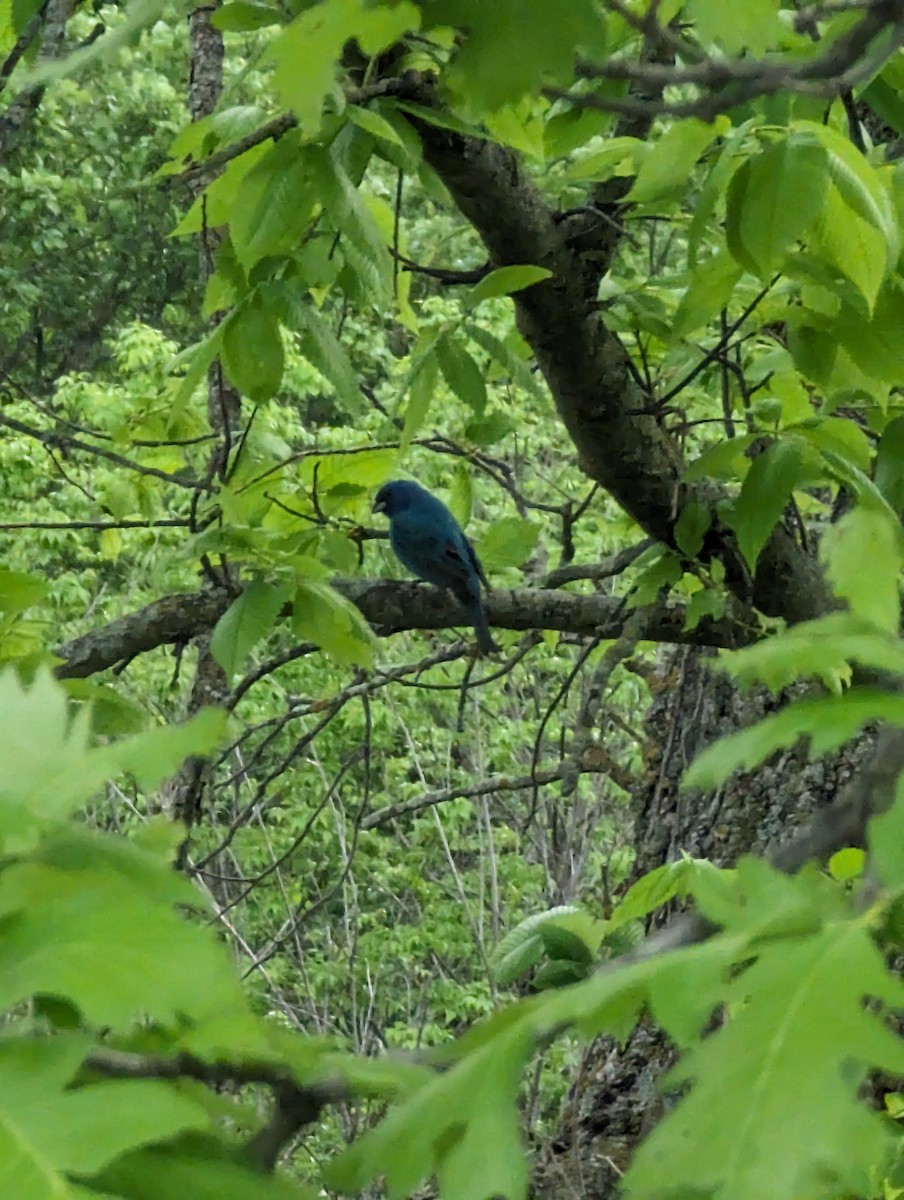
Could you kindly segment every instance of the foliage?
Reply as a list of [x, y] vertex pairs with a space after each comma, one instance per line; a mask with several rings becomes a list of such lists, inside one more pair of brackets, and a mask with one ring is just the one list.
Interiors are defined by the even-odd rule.
[[[792, 877], [751, 856], [729, 871], [687, 855], [634, 879], [627, 793], [644, 788], [651, 761], [642, 722], [657, 653], [641, 632], [734, 648], [719, 663], [739, 685], [793, 691], [768, 719], [705, 748], [686, 775], [688, 801], [804, 739], [817, 757], [880, 723], [902, 727], [901, 569], [902, 58], [878, 4], [788, 10], [771, 1], [655, 5], [455, 0], [296, 0], [285, 7], [231, 0], [184, 23], [158, 3], [70, 12], [0, 2], [0, 187], [4, 188], [0, 476], [8, 548], [0, 575], [0, 779], [0, 1010], [7, 1012], [0, 1047], [0, 1161], [15, 1196], [299, 1195], [298, 1181], [268, 1173], [297, 1130], [307, 1128], [313, 1153], [291, 1170], [320, 1189], [414, 1191], [434, 1178], [448, 1200], [526, 1195], [529, 1156], [553, 1126], [579, 1039], [627, 1035], [646, 1013], [678, 1048], [669, 1113], [638, 1149], [623, 1184], [627, 1196], [840, 1196], [893, 1190], [897, 1128], [859, 1098], [868, 1070], [904, 1073], [891, 1015], [903, 998], [883, 956], [900, 941], [902, 794], [869, 824], [868, 855], [835, 842], [827, 875], [812, 865]], [[442, 631], [463, 621], [448, 598], [403, 582], [369, 510], [375, 488], [402, 473], [437, 490], [472, 536], [492, 581], [502, 661], [482, 664]], [[690, 904], [709, 924], [678, 947], [645, 931], [652, 913]], [[210, 111], [187, 123], [181, 79], [184, 56], [209, 89]], [[246, 977], [239, 977], [205, 923], [216, 923]], [[416, 1062], [367, 1057], [390, 1046], [418, 1052]], [[356, 1101], [319, 1123], [326, 1104]]]

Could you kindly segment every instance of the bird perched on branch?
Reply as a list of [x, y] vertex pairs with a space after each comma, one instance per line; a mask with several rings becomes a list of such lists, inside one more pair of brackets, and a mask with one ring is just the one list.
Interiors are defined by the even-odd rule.
[[386, 514], [390, 521], [390, 544], [403, 565], [421, 579], [451, 592], [466, 608], [476, 633], [479, 650], [486, 655], [500, 649], [492, 640], [481, 597], [481, 583], [488, 589], [489, 585], [475, 551], [453, 515], [441, 501], [416, 483], [408, 481], [391, 481], [380, 487], [371, 511]]

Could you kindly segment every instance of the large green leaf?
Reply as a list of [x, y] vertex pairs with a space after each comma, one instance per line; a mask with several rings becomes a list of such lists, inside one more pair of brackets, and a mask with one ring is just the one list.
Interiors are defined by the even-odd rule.
[[420, 23], [420, 15], [416, 7], [405, 0], [391, 6], [370, 6], [363, 0], [323, 0], [306, 8], [278, 37], [268, 51], [268, 56], [275, 64], [274, 82], [283, 105], [295, 111], [302, 131], [315, 133], [320, 124], [323, 99], [336, 85], [336, 63], [345, 44], [354, 37], [366, 55], [374, 55], [393, 43], [407, 31], [417, 29]]
[[294, 593], [292, 622], [294, 631], [299, 638], [308, 639], [321, 647], [339, 663], [357, 665], [366, 667], [372, 665], [375, 643], [374, 635], [361, 613], [353, 604], [324, 581], [308, 578], [299, 582]]
[[260, 297], [255, 295], [242, 305], [225, 323], [223, 329], [222, 356], [224, 366], [233, 384], [253, 401], [259, 403], [272, 397], [281, 384], [284, 364], [284, 352], [279, 323], [275, 315], [265, 307]]
[[66, 692], [45, 672], [40, 672], [31, 686], [25, 689], [12, 670], [0, 674], [0, 721], [5, 733], [0, 745], [0, 844], [7, 853], [31, 847], [40, 832], [60, 822], [97, 793], [107, 779], [128, 770], [154, 787], [164, 775], [175, 770], [187, 754], [208, 752], [220, 739], [223, 727], [221, 717], [210, 712], [200, 713], [187, 725], [152, 730], [109, 746], [89, 748], [90, 711], [86, 706], [71, 720]]
[[825, 206], [829, 175], [826, 151], [814, 138], [805, 134], [791, 133], [742, 165], [733, 178], [728, 191], [726, 229], [729, 250], [740, 264], [765, 278], [772, 274], [799, 240], [813, 229]]
[[194, 926], [177, 915], [168, 896], [171, 865], [160, 860], [157, 869], [157, 893], [135, 884], [137, 879], [147, 880], [150, 867], [141, 876], [99, 855], [91, 856], [80, 842], [76, 854], [63, 855], [64, 845], [58, 844], [48, 861], [21, 862], [0, 873], [0, 914], [4, 917], [0, 951], [0, 1008], [8, 1008], [38, 993], [67, 999], [91, 1023], [123, 1031], [142, 1013], [166, 1026], [183, 1019], [197, 1026], [197, 1036], [204, 1037], [204, 1027], [236, 1021], [247, 1038], [256, 1030], [227, 954], [209, 930]]
[[902, 561], [902, 537], [900, 523], [888, 513], [879, 509], [857, 506], [826, 530], [820, 545], [820, 557], [825, 565], [828, 579], [836, 595], [846, 601], [854, 614], [895, 638], [898, 634], [900, 623], [900, 606], [899, 583]]
[[260, 579], [251, 582], [234, 601], [216, 624], [211, 637], [211, 654], [230, 679], [243, 664], [256, 644], [270, 632], [282, 607], [289, 598], [291, 587], [286, 583], [270, 583]]
[[762, 1200], [765, 1186], [771, 1200], [796, 1200], [800, 1197], [871, 1193], [873, 1172], [892, 1147], [891, 1131], [857, 1093], [870, 1066], [896, 1073], [904, 1071], [904, 1048], [866, 999], [880, 998], [898, 1008], [904, 1001], [901, 986], [890, 975], [864, 921], [838, 921], [813, 936], [779, 938], [764, 944], [754, 965], [736, 974], [726, 999], [729, 1016], [712, 1035], [696, 1044], [670, 1075], [672, 1084], [690, 1083], [690, 1091], [641, 1144], [625, 1180], [626, 1196], [639, 1199], [703, 1195], [728, 1200]]
[[547, 268], [529, 265], [515, 265], [500, 267], [492, 271], [471, 288], [467, 300], [467, 308], [472, 309], [487, 299], [510, 295], [549, 278], [552, 274]]
[[759, 555], [784, 511], [794, 489], [805, 475], [805, 459], [800, 438], [786, 437], [775, 442], [763, 453], [755, 457], [745, 478], [740, 495], [728, 517], [728, 521], [737, 534], [738, 544], [751, 569], [755, 569]]
[[750, 728], [721, 738], [698, 756], [684, 776], [683, 787], [712, 788], [724, 783], [735, 770], [751, 770], [775, 751], [793, 746], [800, 738], [809, 737], [810, 757], [816, 758], [835, 749], [854, 736], [871, 721], [884, 721], [904, 727], [904, 697], [872, 689], [856, 688], [840, 696], [822, 697], [790, 704], [780, 712], [761, 721]]
[[[173, 1085], [148, 1079], [107, 1081], [77, 1088], [69, 1087], [90, 1046], [90, 1039], [81, 1035], [57, 1035], [51, 1038], [23, 1037], [0, 1040], [0, 1129], [18, 1144], [18, 1161], [5, 1195], [20, 1196], [14, 1183], [15, 1173], [29, 1164], [37, 1172], [48, 1169], [85, 1176], [96, 1173], [119, 1155], [144, 1144], [164, 1141], [188, 1129], [206, 1130], [211, 1122], [203, 1107], [179, 1092]], [[0, 1183], [7, 1161], [0, 1158]]]
[[743, 4], [727, 5], [718, 0], [689, 0], [687, 11], [694, 24], [696, 36], [705, 42], [716, 42], [730, 55], [746, 50], [756, 56], [764, 54], [783, 34], [783, 27], [779, 19], [780, 0], [744, 0]]

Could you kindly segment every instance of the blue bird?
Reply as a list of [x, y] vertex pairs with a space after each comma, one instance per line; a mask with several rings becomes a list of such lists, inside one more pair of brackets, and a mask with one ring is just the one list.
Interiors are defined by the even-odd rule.
[[481, 597], [481, 583], [489, 589], [485, 574], [473, 548], [452, 514], [442, 502], [415, 482], [391, 481], [382, 486], [376, 496], [372, 511], [386, 514], [390, 521], [390, 544], [403, 565], [421, 579], [443, 589], [449, 589], [466, 608], [475, 629], [479, 650], [486, 655], [499, 649], [491, 637]]

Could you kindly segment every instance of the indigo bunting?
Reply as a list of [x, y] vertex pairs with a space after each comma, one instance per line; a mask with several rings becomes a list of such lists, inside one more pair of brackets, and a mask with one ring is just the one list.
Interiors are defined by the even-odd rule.
[[481, 582], [489, 589], [489, 584], [473, 548], [452, 514], [442, 502], [415, 482], [393, 481], [382, 486], [376, 496], [372, 511], [386, 514], [390, 521], [390, 544], [401, 563], [422, 580], [451, 591], [466, 608], [475, 630], [480, 651], [487, 654], [499, 649], [492, 639], [481, 599]]

